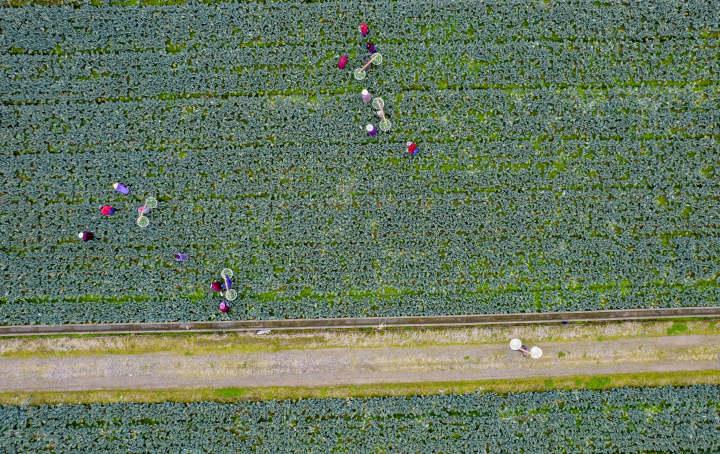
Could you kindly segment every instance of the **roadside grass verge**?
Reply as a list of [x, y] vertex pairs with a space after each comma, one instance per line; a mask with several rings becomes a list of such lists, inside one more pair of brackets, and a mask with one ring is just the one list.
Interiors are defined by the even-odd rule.
[[461, 328], [427, 328], [357, 329], [349, 330], [289, 332], [276, 331], [264, 337], [249, 333], [232, 332], [208, 334], [186, 333], [95, 335], [37, 336], [0, 338], [0, 358], [33, 358], [115, 354], [120, 355], [158, 353], [162, 352], [189, 355], [271, 352], [302, 349], [307, 350], [334, 348], [373, 348], [404, 347], [411, 348], [456, 345], [476, 345], [506, 343], [511, 337], [519, 337], [530, 342], [546, 342], [607, 341], [627, 338], [687, 335], [720, 335], [720, 320], [708, 320], [679, 319], [666, 321], [640, 321], [538, 325], [492, 326]]

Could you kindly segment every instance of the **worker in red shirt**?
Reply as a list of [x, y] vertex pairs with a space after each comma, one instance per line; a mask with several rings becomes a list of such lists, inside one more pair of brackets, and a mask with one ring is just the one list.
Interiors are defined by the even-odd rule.
[[116, 213], [117, 209], [109, 205], [104, 205], [100, 207], [100, 209], [101, 215], [106, 216], [112, 216]]
[[407, 142], [406, 145], [409, 156], [414, 156], [416, 155], [418, 151], [418, 147], [416, 143], [412, 142]]

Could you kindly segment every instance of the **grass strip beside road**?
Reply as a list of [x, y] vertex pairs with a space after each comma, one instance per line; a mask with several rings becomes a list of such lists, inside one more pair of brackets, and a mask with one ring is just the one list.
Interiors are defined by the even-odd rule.
[[44, 405], [134, 402], [144, 403], [165, 402], [194, 402], [205, 401], [228, 402], [263, 400], [292, 400], [314, 398], [361, 398], [385, 396], [403, 396], [449, 394], [463, 394], [475, 392], [493, 392], [498, 394], [560, 390], [586, 389], [597, 390], [626, 387], [687, 386], [697, 384], [720, 384], [720, 370], [686, 372], [621, 374], [589, 376], [565, 376], [550, 378], [540, 377], [522, 379], [445, 382], [379, 384], [319, 387], [284, 387], [228, 388], [211, 389], [207, 388], [160, 390], [96, 390], [65, 392], [42, 392], [0, 393], [0, 405]]
[[72, 356], [119, 354], [173, 353], [189, 355], [275, 352], [285, 350], [311, 350], [333, 348], [355, 348], [421, 347], [456, 345], [476, 345], [504, 343], [515, 336], [533, 343], [554, 342], [574, 342], [584, 340], [604, 341], [628, 338], [685, 335], [720, 335], [720, 320], [635, 321], [591, 323], [575, 323], [567, 325], [541, 325], [487, 326], [467, 328], [397, 328], [389, 330], [363, 329], [336, 331], [276, 332], [263, 336], [239, 332], [205, 334], [197, 333], [44, 336], [32, 337], [0, 338], [0, 358], [36, 358]]

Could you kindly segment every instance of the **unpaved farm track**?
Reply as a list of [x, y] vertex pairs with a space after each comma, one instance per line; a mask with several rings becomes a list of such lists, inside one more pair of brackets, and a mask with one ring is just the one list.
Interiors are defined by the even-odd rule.
[[524, 324], [536, 323], [595, 322], [641, 320], [657, 320], [679, 318], [720, 318], [720, 307], [691, 307], [685, 308], [644, 309], [537, 313], [497, 314], [424, 317], [385, 317], [351, 318], [261, 320], [202, 322], [134, 323], [102, 324], [30, 325], [0, 326], [0, 336], [90, 334], [154, 333], [173, 332], [199, 332], [252, 331], [264, 329], [284, 330], [335, 329], [353, 329], [385, 327], [439, 327]]
[[188, 355], [178, 352], [125, 355], [92, 355], [19, 358], [0, 358], [0, 391], [58, 391], [114, 389], [159, 389], [213, 387], [316, 386], [435, 381], [457, 381], [527, 377], [542, 377], [623, 373], [695, 371], [720, 368], [720, 335], [690, 335], [596, 341], [558, 342], [542, 344], [545, 355], [535, 362], [509, 350], [507, 344], [454, 345], [423, 347], [367, 348], [329, 348], [267, 352]]

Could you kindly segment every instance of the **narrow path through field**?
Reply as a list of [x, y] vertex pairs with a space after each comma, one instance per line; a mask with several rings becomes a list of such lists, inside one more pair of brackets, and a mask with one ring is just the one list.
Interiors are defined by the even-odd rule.
[[533, 361], [509, 350], [507, 344], [445, 345], [422, 347], [369, 348], [365, 347], [283, 350], [274, 352], [199, 354], [190, 355], [177, 352], [139, 354], [73, 355], [19, 358], [0, 358], [0, 391], [58, 391], [104, 389], [145, 389], [207, 387], [317, 386], [401, 382], [481, 380], [530, 376], [552, 376], [720, 369], [720, 335], [687, 335], [674, 336], [630, 338], [603, 341], [585, 340], [573, 342], [557, 342], [541, 344], [545, 354], [541, 360]]

